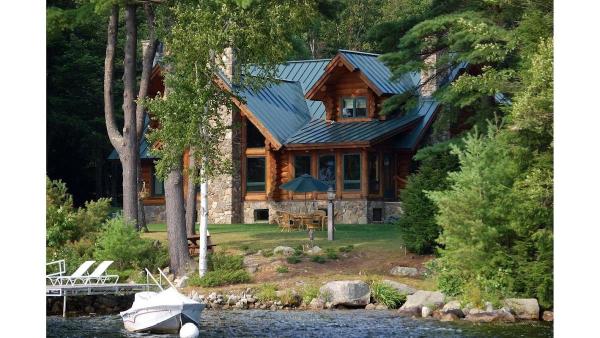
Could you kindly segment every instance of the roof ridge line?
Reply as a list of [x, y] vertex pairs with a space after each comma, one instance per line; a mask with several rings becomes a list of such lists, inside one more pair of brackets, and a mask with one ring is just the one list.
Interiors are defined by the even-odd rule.
[[333, 59], [331, 58], [323, 58], [319, 59], [313, 59], [297, 60], [293, 60], [285, 61], [285, 63], [292, 63], [309, 62], [315, 62], [330, 61]]
[[340, 49], [337, 51], [342, 52], [358, 54], [361, 54], [373, 56], [381, 56], [382, 54], [368, 52], [358, 51], [352, 50]]

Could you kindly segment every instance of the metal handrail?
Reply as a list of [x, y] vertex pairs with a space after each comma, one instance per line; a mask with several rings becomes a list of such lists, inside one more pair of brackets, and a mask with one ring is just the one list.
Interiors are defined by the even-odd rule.
[[[162, 286], [154, 277], [146, 267], [145, 269], [147, 276], [147, 282], [148, 280], [148, 276], [152, 278], [152, 279], [155, 283], [161, 290], [161, 291], [165, 291], [164, 290]], [[149, 284], [148, 282], [147, 284]]]
[[59, 271], [54, 273], [48, 274], [47, 273], [46, 277], [57, 276], [61, 276], [66, 273], [66, 264], [64, 259], [56, 261], [46, 263], [46, 267], [47, 269], [49, 265], [57, 264], [58, 266]]
[[164, 276], [166, 281], [167, 281], [170, 286], [176, 289], [176, 287], [175, 287], [164, 273], [162, 270], [158, 269], [159, 273], [160, 276]]

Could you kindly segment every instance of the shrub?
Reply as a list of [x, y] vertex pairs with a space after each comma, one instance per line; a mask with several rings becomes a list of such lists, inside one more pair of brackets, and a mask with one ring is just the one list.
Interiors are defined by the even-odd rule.
[[402, 294], [392, 287], [380, 281], [374, 281], [370, 283], [371, 297], [378, 303], [386, 305], [389, 309], [395, 309], [401, 306], [406, 300], [406, 296]]
[[302, 297], [291, 290], [287, 289], [279, 298], [282, 303], [290, 306], [295, 307], [300, 305], [302, 301]]
[[163, 267], [165, 264], [165, 257], [169, 257], [166, 248], [161, 247], [160, 242], [141, 238], [140, 235], [132, 225], [125, 222], [121, 215], [106, 222], [102, 232], [98, 237], [97, 246], [93, 254], [95, 259], [100, 260], [113, 260], [116, 268], [120, 270], [131, 268], [146, 268]]
[[354, 246], [350, 244], [350, 245], [345, 246], [341, 247], [340, 246], [338, 250], [341, 252], [345, 252], [345, 253], [349, 252], [353, 250]]
[[263, 257], [271, 257], [275, 254], [273, 254], [273, 250], [268, 250], [264, 249], [266, 250], [262, 250], [262, 252], [261, 252]]
[[301, 262], [301, 258], [299, 256], [293, 255], [288, 257], [287, 256], [286, 261], [290, 264], [296, 264]]
[[256, 298], [260, 301], [262, 302], [271, 301], [275, 301], [278, 299], [276, 291], [277, 291], [277, 285], [270, 283], [266, 283], [262, 285], [261, 285], [258, 290], [256, 294]]
[[197, 274], [193, 274], [188, 281], [191, 286], [211, 287], [234, 284], [245, 283], [250, 282], [251, 280], [250, 276], [246, 270], [242, 269], [236, 270], [222, 270], [210, 271], [205, 274], [205, 276], [201, 277]]
[[317, 255], [315, 255], [310, 258], [310, 259], [312, 262], [316, 262], [317, 263], [322, 264], [326, 262], [326, 260], [323, 256]]
[[302, 299], [305, 304], [309, 304], [313, 299], [318, 297], [319, 295], [319, 289], [317, 286], [311, 285], [305, 285], [302, 290], [301, 293]]
[[435, 204], [427, 195], [426, 191], [433, 191], [446, 189], [449, 185], [447, 177], [449, 172], [458, 169], [458, 157], [450, 152], [450, 143], [442, 143], [422, 149], [415, 155], [414, 160], [421, 161], [417, 173], [409, 176], [407, 185], [400, 195], [403, 204], [404, 214], [398, 221], [403, 242], [409, 251], [419, 254], [433, 253], [436, 244], [436, 240], [440, 233], [440, 228], [436, 222], [435, 215], [438, 210]]
[[338, 259], [338, 256], [334, 249], [330, 248], [329, 248], [327, 249], [326, 250], [326, 255], [328, 259], [333, 260]]
[[247, 251], [249, 248], [249, 246], [245, 244], [243, 245], [241, 245], [240, 248], [242, 251]]
[[230, 255], [223, 253], [214, 253], [209, 255], [208, 256], [208, 266], [209, 270], [222, 270], [233, 271], [237, 270], [244, 269], [243, 260], [243, 255]]
[[281, 273], [285, 273], [289, 272], [289, 270], [287, 266], [279, 266], [276, 268], [276, 272]]

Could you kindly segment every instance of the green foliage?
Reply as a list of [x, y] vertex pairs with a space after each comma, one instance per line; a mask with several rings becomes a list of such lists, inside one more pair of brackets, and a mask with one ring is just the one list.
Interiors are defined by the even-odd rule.
[[317, 286], [313, 285], [306, 285], [302, 288], [301, 292], [302, 300], [304, 304], [310, 304], [311, 301], [316, 298], [319, 297], [319, 289]]
[[278, 300], [277, 293], [277, 285], [270, 283], [265, 283], [260, 286], [256, 293], [256, 298], [261, 302], [271, 301], [275, 301]]
[[393, 309], [399, 308], [406, 300], [406, 295], [402, 294], [392, 287], [380, 281], [372, 281], [370, 284], [371, 297], [378, 303], [386, 305], [388, 308]]
[[293, 255], [286, 258], [287, 263], [292, 264], [296, 264], [301, 262], [301, 258], [300, 257], [296, 255]]
[[245, 244], [241, 246], [240, 245], [240, 250], [244, 251], [248, 251], [249, 250], [249, 246]]
[[263, 257], [272, 257], [274, 255], [273, 250], [265, 250], [267, 249], [263, 250], [262, 249], [261, 253]]
[[135, 268], [140, 269], [147, 268], [151, 269], [155, 267], [162, 268], [168, 264], [168, 251], [159, 242], [141, 238], [139, 234], [132, 225], [127, 223], [121, 215], [106, 222], [102, 233], [99, 235], [94, 252], [94, 258], [98, 260], [110, 260], [114, 261], [114, 266], [120, 270], [131, 268]]
[[276, 268], [276, 272], [279, 273], [288, 273], [289, 271], [288, 267], [286, 266], [279, 266]]
[[327, 248], [325, 251], [327, 258], [331, 260], [335, 260], [338, 259], [338, 256], [335, 250], [336, 249], [331, 248]]
[[458, 158], [450, 152], [450, 143], [446, 142], [421, 149], [415, 156], [416, 160], [421, 161], [418, 171], [408, 177], [408, 182], [401, 195], [404, 213], [398, 222], [403, 242], [407, 249], [414, 253], [423, 254], [433, 253], [436, 244], [436, 240], [440, 233], [440, 229], [435, 220], [437, 209], [434, 203], [428, 197], [426, 192], [446, 189], [449, 185], [447, 180], [448, 172], [458, 170]]
[[193, 274], [188, 283], [192, 286], [211, 287], [235, 284], [246, 283], [251, 281], [250, 275], [243, 268], [238, 270], [222, 270], [208, 271], [205, 276], [201, 277], [197, 274]]
[[341, 252], [347, 253], [352, 251], [354, 248], [354, 246], [350, 244], [350, 245], [339, 247], [338, 251], [339, 250]]
[[229, 255], [225, 253], [215, 253], [208, 255], [208, 266], [209, 270], [220, 271], [218, 270], [234, 271], [244, 269], [243, 260], [243, 255]]
[[315, 262], [321, 264], [325, 263], [326, 261], [325, 257], [324, 257], [320, 255], [313, 255], [315, 256], [311, 256], [310, 260], [311, 262]]

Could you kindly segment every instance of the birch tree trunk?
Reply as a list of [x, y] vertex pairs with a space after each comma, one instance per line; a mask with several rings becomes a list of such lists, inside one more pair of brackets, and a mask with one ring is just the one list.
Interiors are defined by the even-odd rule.
[[182, 163], [180, 162], [179, 166], [173, 169], [168, 175], [165, 181], [165, 194], [166, 210], [167, 232], [169, 244], [170, 268], [175, 275], [179, 276], [183, 274], [189, 262], [189, 255], [187, 243], [184, 214], [183, 186]]
[[190, 150], [189, 159], [189, 164], [190, 172], [188, 181], [186, 201], [185, 215], [187, 236], [189, 237], [195, 235], [196, 211], [196, 202], [197, 186], [194, 181], [196, 175], [196, 171], [195, 158], [193, 150]]
[[206, 176], [204, 172], [204, 159], [203, 159], [200, 170], [201, 186], [201, 195], [200, 218], [200, 228], [199, 269], [199, 274], [202, 278], [207, 272], [207, 235], [208, 213], [208, 201], [207, 197], [208, 189], [208, 185]]

